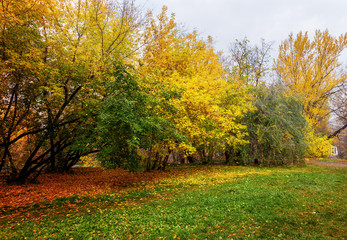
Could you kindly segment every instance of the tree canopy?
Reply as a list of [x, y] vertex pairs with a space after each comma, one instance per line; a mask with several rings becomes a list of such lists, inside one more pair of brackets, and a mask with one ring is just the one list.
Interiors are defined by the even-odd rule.
[[94, 153], [104, 167], [121, 167], [135, 171], [140, 165], [147, 170], [164, 169], [168, 161], [208, 163], [217, 158], [228, 160], [231, 154], [246, 165], [256, 160], [265, 165], [294, 163], [305, 154], [315, 155], [315, 144], [330, 146], [326, 136], [316, 136], [325, 127], [331, 109], [329, 103], [337, 90], [345, 84], [346, 75], [339, 72], [339, 55], [346, 46], [347, 34], [335, 38], [326, 31], [317, 31], [312, 41], [306, 33], [291, 34], [281, 45], [274, 67], [281, 83], [271, 86], [263, 77], [270, 71], [269, 58], [270, 44], [263, 41], [260, 47], [250, 46], [248, 40], [235, 41], [231, 49], [231, 65], [226, 65], [225, 54], [215, 51], [212, 37], [205, 39], [196, 31], [183, 31], [164, 5], [159, 15], [155, 16], [149, 11], [145, 16], [132, 0], [113, 1], [109, 0], [2, 0], [0, 7], [0, 58], [0, 174], [6, 174], [9, 182], [20, 182], [33, 181], [43, 171], [68, 171], [84, 156]]

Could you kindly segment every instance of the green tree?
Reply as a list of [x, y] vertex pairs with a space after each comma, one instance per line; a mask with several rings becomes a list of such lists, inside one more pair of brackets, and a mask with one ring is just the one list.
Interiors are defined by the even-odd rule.
[[270, 88], [262, 88], [257, 94], [257, 99], [253, 102], [256, 110], [245, 115], [244, 120], [247, 125], [248, 139], [249, 143], [242, 147], [234, 150], [232, 161], [237, 164], [246, 164], [258, 163], [264, 165], [279, 165], [296, 163], [304, 156], [307, 145], [306, 137], [305, 136], [307, 124], [303, 114], [303, 108], [300, 100], [292, 96], [284, 96], [283, 89], [277, 89], [274, 86]]
[[[182, 140], [174, 125], [167, 120], [155, 114], [154, 108], [161, 103], [154, 99], [143, 90], [138, 83], [135, 76], [131, 74], [124, 66], [119, 65], [114, 67], [110, 73], [111, 77], [105, 86], [107, 90], [105, 99], [97, 108], [96, 141], [96, 147], [99, 151], [98, 156], [104, 166], [113, 168], [118, 167], [134, 170], [138, 168], [141, 158], [139, 154], [140, 149], [148, 151], [154, 147], [159, 142], [170, 139]], [[93, 144], [93, 138], [89, 144]]]

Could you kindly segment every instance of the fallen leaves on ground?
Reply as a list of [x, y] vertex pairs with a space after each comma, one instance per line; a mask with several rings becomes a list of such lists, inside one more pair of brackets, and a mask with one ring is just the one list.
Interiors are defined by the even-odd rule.
[[23, 207], [46, 201], [51, 201], [58, 198], [79, 195], [81, 196], [101, 194], [124, 189], [131, 187], [135, 187], [141, 184], [158, 179], [166, 178], [183, 174], [189, 171], [176, 170], [172, 170], [169, 172], [160, 171], [140, 173], [131, 173], [125, 170], [117, 169], [108, 170], [100, 168], [78, 168], [73, 170], [73, 173], [67, 174], [60, 174], [56, 173], [48, 174], [43, 174], [39, 178], [39, 184], [13, 185], [6, 185], [4, 182], [0, 183], [0, 209], [5, 207], [10, 208]]
[[[161, 194], [157, 195], [156, 191], [151, 189], [158, 187], [171, 189], [170, 186], [180, 183], [191, 188], [195, 186], [213, 185], [246, 175], [259, 174], [256, 169], [250, 169], [246, 171], [229, 171], [233, 166], [206, 165], [197, 167], [170, 167], [169, 171], [158, 171], [135, 173], [131, 173], [126, 170], [118, 169], [88, 168], [77, 168], [73, 169], [73, 173], [64, 174], [54, 173], [45, 173], [40, 176], [37, 184], [13, 185], [7, 185], [3, 182], [0, 182], [0, 221], [7, 221], [11, 219], [14, 221], [39, 218], [52, 214], [69, 214], [95, 211], [104, 208], [108, 206], [123, 205], [122, 201], [115, 198], [127, 199], [127, 195], [134, 190], [149, 189], [156, 196], [162, 198]], [[107, 193], [111, 200], [97, 197]], [[266, 174], [266, 171], [261, 174]]]

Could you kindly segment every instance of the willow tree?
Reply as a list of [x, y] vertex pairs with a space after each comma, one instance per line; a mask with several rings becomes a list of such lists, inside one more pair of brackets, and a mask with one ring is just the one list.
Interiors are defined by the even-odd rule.
[[231, 157], [230, 161], [235, 164], [246, 165], [255, 163], [268, 166], [273, 165], [283, 165], [294, 164], [301, 161], [307, 151], [307, 123], [303, 114], [303, 108], [300, 99], [294, 96], [285, 96], [284, 90], [276, 86], [272, 86], [268, 88], [263, 86], [257, 93], [257, 97], [253, 103], [255, 110], [246, 114], [243, 120], [247, 127], [247, 137], [248, 143], [237, 149]]

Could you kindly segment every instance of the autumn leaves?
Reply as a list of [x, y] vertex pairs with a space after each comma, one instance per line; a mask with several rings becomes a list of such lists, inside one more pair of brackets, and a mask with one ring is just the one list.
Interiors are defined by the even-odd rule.
[[281, 81], [287, 86], [290, 94], [298, 94], [303, 100], [305, 116], [310, 124], [314, 127], [318, 127], [325, 128], [329, 118], [330, 110], [328, 105], [330, 97], [336, 93], [337, 87], [346, 82], [347, 75], [339, 72], [340, 63], [339, 58], [342, 52], [346, 48], [347, 42], [347, 32], [336, 38], [330, 35], [328, 31], [321, 31], [317, 30], [313, 39], [311, 41], [307, 33], [300, 32], [294, 37], [292, 33], [288, 39], [281, 44], [279, 55], [276, 61], [275, 69], [281, 77]]
[[[206, 151], [211, 154], [217, 151], [223, 151], [226, 143], [235, 146], [243, 141], [242, 137], [245, 126], [239, 121], [243, 113], [251, 109], [251, 104], [246, 101], [248, 88], [237, 83], [231, 76], [227, 76], [220, 61], [220, 56], [213, 48], [211, 38], [206, 42], [200, 38], [196, 32], [186, 34], [179, 31], [174, 22], [174, 17], [168, 18], [166, 14], [167, 9], [163, 7], [163, 11], [158, 18], [158, 22], [150, 18], [151, 25], [146, 28], [145, 35], [152, 38], [151, 44], [144, 48], [142, 63], [144, 67], [139, 67], [139, 73], [149, 79], [149, 84], [153, 86], [153, 81], [163, 87], [153, 94], [159, 96], [168, 91], [178, 93], [176, 97], [167, 100], [168, 104], [175, 108], [175, 113], [166, 113], [164, 108], [160, 114], [167, 117], [176, 125], [177, 129], [188, 140], [177, 144], [180, 149], [190, 154]], [[233, 101], [227, 100], [233, 97]]]

